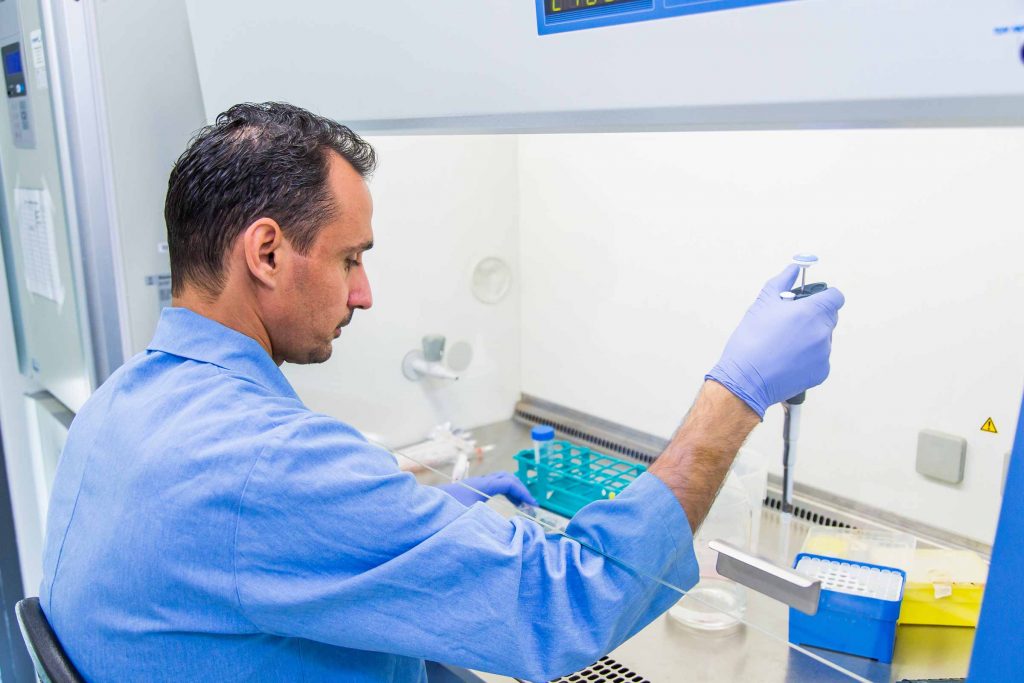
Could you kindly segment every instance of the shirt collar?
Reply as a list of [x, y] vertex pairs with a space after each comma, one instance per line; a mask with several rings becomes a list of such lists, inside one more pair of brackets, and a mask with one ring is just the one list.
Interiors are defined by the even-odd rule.
[[153, 339], [148, 347], [148, 351], [158, 351], [214, 365], [250, 378], [279, 395], [298, 398], [290, 384], [265, 349], [254, 339], [186, 308], [170, 307], [163, 309]]

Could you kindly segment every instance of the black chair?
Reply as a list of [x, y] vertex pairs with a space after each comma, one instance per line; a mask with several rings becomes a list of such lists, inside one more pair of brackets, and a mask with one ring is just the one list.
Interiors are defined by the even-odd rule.
[[38, 679], [43, 683], [85, 683], [83, 679], [68, 657], [42, 610], [37, 596], [19, 601], [16, 605], [16, 614], [26, 646], [33, 661]]

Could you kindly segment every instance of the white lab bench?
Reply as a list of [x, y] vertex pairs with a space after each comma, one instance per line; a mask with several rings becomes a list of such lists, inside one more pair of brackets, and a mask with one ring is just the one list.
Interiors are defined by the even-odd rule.
[[[787, 646], [788, 606], [748, 589], [746, 623], [725, 632], [703, 632], [682, 625], [665, 614], [608, 655], [620, 667], [612, 675], [558, 679], [586, 681], [646, 681], [657, 683], [672, 681], [713, 682], [755, 681], [759, 683], [835, 682], [857, 680]], [[907, 679], [966, 678], [975, 631], [971, 628], [900, 626], [892, 665], [837, 653], [808, 649], [872, 683], [890, 683]], [[470, 475], [515, 469], [514, 453], [531, 445], [528, 427], [508, 419], [472, 430], [479, 445], [494, 444], [494, 448], [472, 464]], [[778, 558], [783, 535], [780, 512], [763, 506], [758, 555]], [[789, 557], [795, 556], [812, 524], [794, 517], [791, 523]], [[507, 682], [515, 679], [474, 671], [481, 681]], [[440, 483], [443, 479], [438, 473], [428, 472], [417, 475], [425, 483]], [[930, 544], [919, 540], [919, 548]], [[630, 679], [626, 672], [640, 675]]]

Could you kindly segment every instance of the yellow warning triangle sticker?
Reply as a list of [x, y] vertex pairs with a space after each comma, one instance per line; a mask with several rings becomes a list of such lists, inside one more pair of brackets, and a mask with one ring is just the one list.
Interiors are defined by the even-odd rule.
[[990, 416], [981, 427], [981, 431], [987, 432], [995, 434], [998, 433], [997, 429], [992, 418]]

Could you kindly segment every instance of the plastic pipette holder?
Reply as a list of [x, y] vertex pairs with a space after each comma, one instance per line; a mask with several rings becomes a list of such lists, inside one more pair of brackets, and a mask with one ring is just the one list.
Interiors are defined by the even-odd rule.
[[522, 450], [513, 457], [518, 463], [517, 475], [538, 501], [541, 507], [567, 517], [572, 517], [579, 509], [596, 500], [613, 499], [646, 470], [645, 466], [593, 451], [588, 448], [563, 441], [550, 441], [540, 463], [536, 461], [534, 450]]
[[796, 556], [794, 567], [797, 572], [822, 581], [818, 613], [812, 617], [790, 608], [789, 621], [789, 641], [795, 644], [816, 647], [870, 658], [885, 663], [891, 663], [894, 649], [896, 629], [906, 578], [905, 572], [900, 569], [802, 553]]

